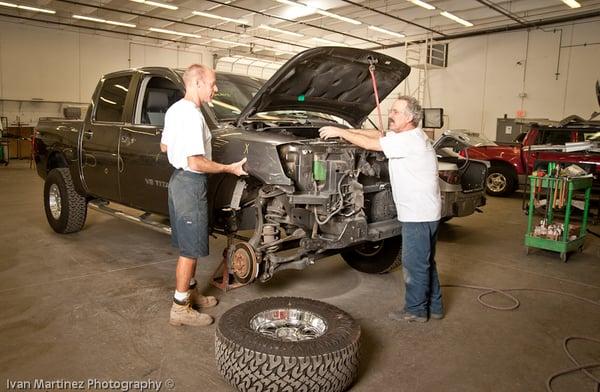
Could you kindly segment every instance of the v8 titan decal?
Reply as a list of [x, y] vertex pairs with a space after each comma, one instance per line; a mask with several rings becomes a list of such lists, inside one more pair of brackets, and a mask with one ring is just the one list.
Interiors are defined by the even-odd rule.
[[153, 186], [161, 188], [168, 188], [168, 182], [149, 178], [145, 178], [145, 181], [146, 185]]

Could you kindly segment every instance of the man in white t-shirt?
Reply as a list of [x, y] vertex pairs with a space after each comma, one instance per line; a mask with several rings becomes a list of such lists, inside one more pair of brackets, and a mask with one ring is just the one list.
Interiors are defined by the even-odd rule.
[[391, 186], [398, 218], [402, 225], [402, 258], [405, 287], [405, 304], [403, 308], [390, 313], [389, 317], [395, 320], [426, 322], [430, 318], [441, 319], [444, 315], [440, 285], [435, 260], [435, 249], [439, 222], [441, 215], [441, 199], [438, 179], [437, 158], [431, 142], [419, 126], [422, 116], [422, 110], [417, 100], [408, 96], [399, 96], [389, 111], [388, 126], [389, 130], [384, 137], [378, 130], [345, 129], [329, 126], [320, 128], [320, 136], [325, 139], [336, 137], [340, 137], [351, 143], [368, 150], [383, 151], [388, 160]]
[[203, 296], [198, 292], [195, 277], [197, 260], [209, 256], [208, 228], [209, 216], [207, 201], [207, 179], [209, 173], [228, 173], [239, 176], [247, 174], [242, 167], [246, 159], [227, 165], [212, 161], [211, 134], [201, 110], [201, 104], [210, 101], [217, 90], [215, 72], [211, 69], [202, 65], [195, 64], [188, 67], [183, 76], [186, 92], [184, 98], [173, 104], [167, 111], [161, 141], [161, 150], [167, 153], [168, 160], [175, 169], [169, 181], [169, 210], [172, 233], [172, 244], [180, 250], [176, 270], [176, 288], [170, 315], [170, 324], [204, 326], [212, 323], [213, 319], [210, 315], [197, 311], [193, 307], [202, 308], [211, 307], [217, 304], [216, 298]]

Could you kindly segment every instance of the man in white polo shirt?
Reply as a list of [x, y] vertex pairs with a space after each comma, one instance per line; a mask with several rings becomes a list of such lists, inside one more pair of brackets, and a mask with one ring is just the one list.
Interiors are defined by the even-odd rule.
[[210, 315], [198, 312], [192, 306], [203, 308], [215, 306], [217, 302], [216, 298], [203, 296], [197, 291], [195, 277], [197, 259], [209, 256], [208, 223], [209, 213], [207, 203], [207, 174], [224, 172], [239, 176], [247, 174], [242, 167], [246, 159], [227, 165], [212, 161], [211, 134], [201, 111], [201, 104], [210, 101], [217, 90], [215, 72], [211, 69], [202, 65], [196, 64], [189, 66], [183, 76], [186, 91], [184, 98], [173, 104], [168, 110], [165, 116], [165, 123], [161, 141], [161, 151], [167, 152], [168, 160], [175, 169], [169, 181], [169, 212], [172, 231], [172, 244], [180, 250], [176, 270], [176, 289], [170, 314], [170, 324], [202, 326], [211, 324], [213, 320]]
[[383, 138], [378, 130], [341, 129], [336, 127], [327, 126], [320, 129], [320, 136], [325, 139], [336, 137], [340, 137], [351, 143], [368, 150], [383, 151], [388, 160], [391, 186], [398, 218], [402, 225], [402, 258], [405, 287], [405, 304], [403, 308], [390, 313], [389, 317], [395, 320], [426, 322], [430, 318], [441, 319], [444, 315], [440, 285], [435, 260], [435, 249], [439, 222], [441, 215], [441, 200], [438, 179], [437, 158], [431, 142], [419, 126], [422, 116], [422, 109], [415, 97], [401, 96], [394, 103], [389, 111], [388, 126], [389, 130]]

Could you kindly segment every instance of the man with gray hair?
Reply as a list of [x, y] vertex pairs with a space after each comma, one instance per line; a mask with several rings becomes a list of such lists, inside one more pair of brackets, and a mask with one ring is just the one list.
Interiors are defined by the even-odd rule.
[[384, 137], [378, 130], [345, 129], [329, 126], [320, 128], [320, 136], [325, 139], [340, 137], [351, 143], [368, 150], [382, 151], [388, 159], [390, 181], [398, 218], [402, 226], [402, 258], [405, 287], [405, 306], [390, 313], [389, 317], [395, 320], [425, 322], [430, 318], [441, 319], [444, 315], [440, 285], [435, 260], [435, 250], [439, 221], [441, 217], [441, 200], [438, 179], [437, 158], [431, 142], [419, 126], [422, 116], [422, 110], [417, 100], [409, 96], [399, 96], [388, 112], [388, 131]]
[[184, 325], [203, 326], [211, 324], [213, 320], [210, 315], [199, 312], [191, 307], [202, 308], [212, 307], [218, 303], [215, 297], [203, 296], [198, 292], [195, 276], [197, 260], [209, 256], [208, 224], [207, 181], [209, 173], [228, 173], [238, 176], [247, 174], [242, 167], [246, 159], [226, 165], [212, 161], [211, 134], [201, 110], [201, 105], [212, 100], [213, 95], [218, 91], [215, 73], [212, 69], [198, 64], [192, 64], [185, 72], [183, 76], [186, 91], [184, 97], [169, 108], [165, 116], [165, 123], [161, 141], [161, 151], [167, 152], [168, 160], [175, 169], [170, 179], [168, 188], [170, 221], [172, 230], [172, 244], [180, 250], [176, 270], [176, 286], [169, 321], [172, 325]]

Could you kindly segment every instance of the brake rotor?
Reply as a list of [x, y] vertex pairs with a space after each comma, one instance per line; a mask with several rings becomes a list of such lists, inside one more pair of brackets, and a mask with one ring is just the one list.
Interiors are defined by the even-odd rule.
[[258, 264], [256, 254], [252, 246], [246, 242], [240, 242], [233, 245], [231, 250], [229, 259], [230, 261], [230, 270], [237, 282], [244, 284], [250, 283], [252, 281], [258, 276]]

